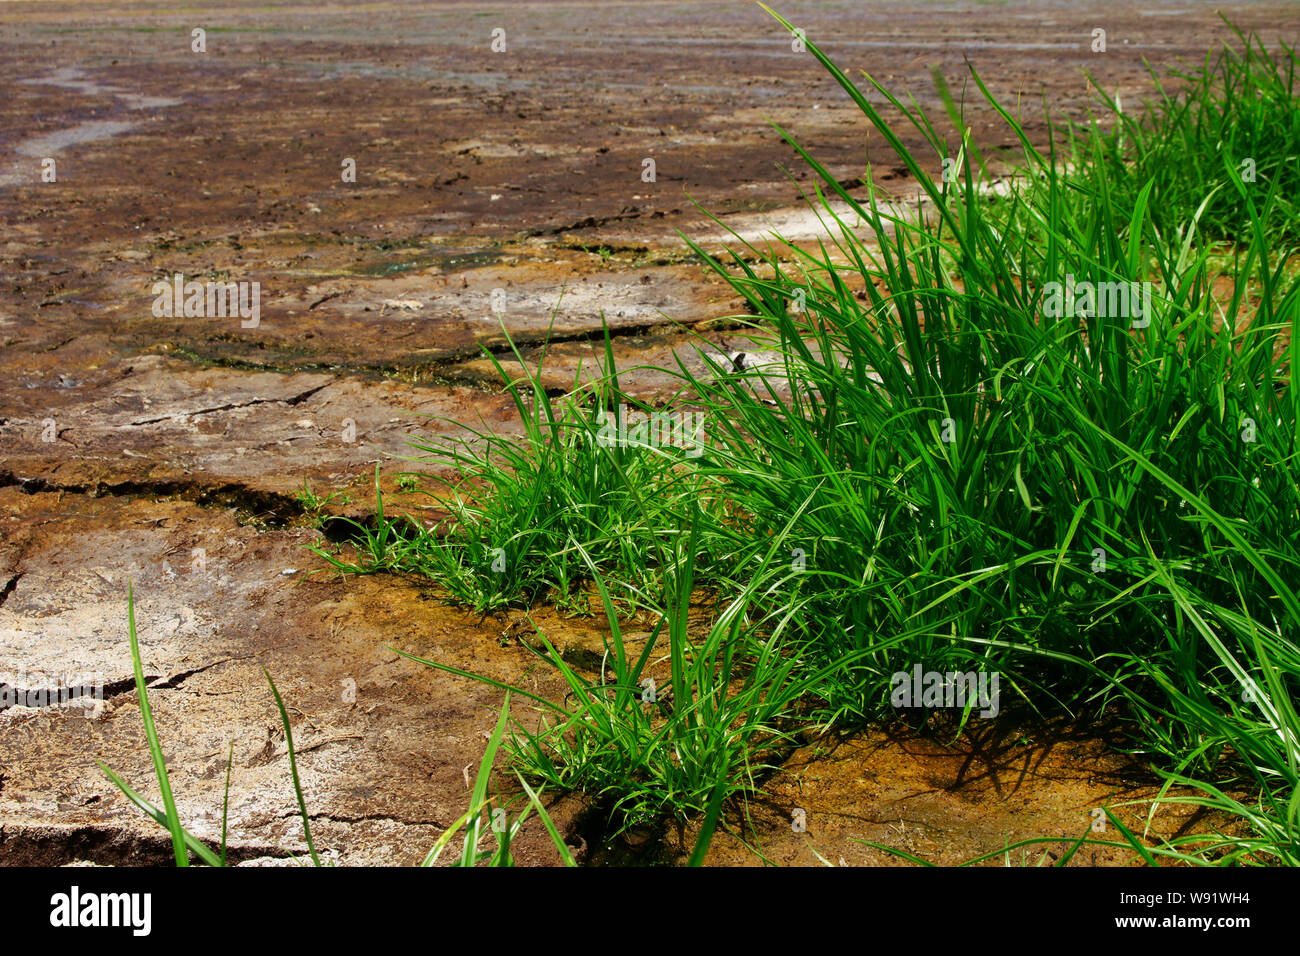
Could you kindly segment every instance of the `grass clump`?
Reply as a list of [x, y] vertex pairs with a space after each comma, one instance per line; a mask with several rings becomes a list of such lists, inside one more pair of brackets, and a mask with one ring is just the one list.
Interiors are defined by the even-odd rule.
[[[1296, 399], [1284, 371], [1298, 292], [1257, 227], [1274, 212], [1266, 195], [1243, 229], [1244, 263], [1257, 271], [1259, 298], [1249, 307], [1241, 281], [1226, 303], [1210, 295], [1209, 254], [1194, 232], [1172, 247], [1145, 216], [1150, 188], [1129, 216], [1115, 214], [1104, 165], [1058, 176], [1053, 158], [1024, 143], [1032, 185], [987, 217], [968, 150], [946, 146], [923, 115], [876, 87], [943, 154], [964, 159], [964, 181], [935, 183], [861, 92], [813, 46], [814, 50], [900, 155], [932, 203], [923, 215], [856, 200], [812, 157], [790, 140], [855, 217], [848, 223], [817, 193], [834, 246], [811, 252], [786, 241], [725, 263], [694, 247], [761, 317], [761, 348], [782, 358], [767, 367], [686, 377], [715, 424], [716, 460], [730, 497], [760, 539], [799, 511], [791, 541], [808, 543], [811, 607], [841, 640], [872, 642], [880, 629], [916, 637], [900, 655], [996, 655], [1006, 664], [1006, 648], [1041, 648], [1094, 661], [1130, 646], [1134, 629], [1156, 637], [1177, 624], [1174, 600], [1153, 565], [1175, 567], [1184, 586], [1224, 608], [1243, 600], [1253, 622], [1271, 620], [1277, 588], [1296, 569], [1300, 503], [1296, 482]], [[1197, 495], [1206, 493], [1268, 560], [1251, 559], [1209, 514], [1216, 513]], [[850, 679], [832, 702], [843, 711], [870, 715], [872, 699], [852, 700], [852, 687], [876, 693], [880, 687]], [[1068, 287], [1092, 290], [1092, 306], [1066, 299]], [[879, 660], [878, 676], [894, 669], [898, 660]], [[1022, 129], [989, 99], [1022, 140]], [[804, 313], [788, 309], [797, 291]]]
[[[509, 745], [515, 767], [528, 777], [560, 789], [583, 791], [607, 812], [616, 830], [655, 825], [670, 817], [680, 824], [730, 798], [754, 793], [773, 756], [792, 741], [791, 721], [804, 694], [826, 674], [799, 672], [799, 660], [786, 652], [785, 630], [800, 608], [787, 606], [777, 619], [752, 619], [760, 590], [777, 585], [784, 563], [772, 560], [782, 540], [774, 542], [760, 573], [732, 599], [702, 637], [691, 637], [688, 622], [700, 526], [698, 510], [689, 529], [674, 541], [664, 600], [657, 610], [657, 622], [640, 647], [624, 631], [607, 586], [591, 557], [579, 548], [590, 570], [610, 628], [599, 678], [591, 679], [577, 672], [539, 629], [540, 657], [562, 677], [568, 692], [562, 704], [436, 661], [407, 656], [433, 667], [520, 693], [541, 705], [543, 716], [534, 726], [517, 720]], [[747, 640], [754, 632], [764, 635], [759, 643]]]
[[1125, 112], [1118, 98], [1101, 94], [1102, 117], [1111, 124], [1108, 132], [1073, 140], [1075, 163], [1102, 166], [1113, 185], [1113, 198], [1118, 209], [1134, 209], [1141, 191], [1151, 182], [1151, 215], [1161, 232], [1174, 236], [1199, 217], [1201, 231], [1211, 238], [1235, 243], [1250, 215], [1242, 192], [1233, 184], [1239, 178], [1276, 205], [1277, 215], [1268, 225], [1268, 237], [1274, 245], [1294, 245], [1300, 237], [1300, 109], [1295, 82], [1299, 60], [1295, 48], [1281, 41], [1273, 54], [1256, 35], [1247, 36], [1224, 18], [1241, 43], [1241, 50], [1227, 44], [1209, 53], [1198, 70], [1174, 71], [1164, 80], [1148, 66], [1149, 77], [1157, 93], [1135, 113]]
[[[911, 210], [869, 192], [856, 198], [787, 131], [779, 130], [820, 180], [807, 198], [827, 229], [818, 242], [747, 243], [724, 259], [687, 245], [747, 302], [759, 361], [734, 368], [703, 354], [703, 374], [679, 362], [682, 392], [710, 421], [709, 452], [697, 460], [591, 441], [618, 390], [611, 351], [603, 384], [554, 403], [535, 379], [508, 382], [525, 430], [522, 440], [482, 435], [462, 452], [430, 446], [463, 480], [441, 540], [426, 538], [410, 563], [477, 608], [576, 592], [593, 580], [611, 623], [613, 680], [579, 677], [543, 638], [545, 654], [571, 691], [564, 704], [532, 698], [549, 715], [535, 728], [516, 722], [510, 748], [525, 777], [596, 794], [629, 819], [700, 812], [721, 795], [753, 793], [766, 757], [799, 725], [891, 720], [890, 676], [918, 665], [936, 672], [995, 671], [1028, 707], [1123, 718], [1133, 743], [1181, 794], [1234, 819], [1223, 831], [1179, 837], [1140, 855], [1193, 863], [1292, 863], [1300, 859], [1300, 597], [1300, 395], [1294, 387], [1300, 295], [1294, 260], [1297, 119], [1292, 48], [1274, 56], [1244, 36], [1245, 53], [1226, 49], [1143, 112], [1074, 124], [1040, 148], [972, 70], [971, 82], [1022, 147], [1023, 171], [996, 197], [963, 117], [948, 101], [961, 136], [949, 143], [928, 116], [869, 78], [861, 89], [810, 40], [807, 45], [921, 187], [923, 204]], [[614, 581], [646, 608], [662, 592], [660, 627], [637, 656], [627, 652], [607, 582]], [[683, 608], [700, 582], [735, 600], [700, 637], [687, 633]], [[674, 710], [646, 708], [637, 691], [663, 634]], [[882, 99], [919, 134], [923, 148], [911, 151], [875, 104]], [[937, 157], [955, 174], [937, 181], [925, 171]], [[501, 571], [488, 571], [490, 554], [507, 555]]]
[[[781, 132], [822, 180], [812, 200], [830, 235], [814, 249], [781, 240], [724, 261], [691, 247], [747, 301], [758, 322], [758, 349], [780, 356], [765, 367], [684, 377], [710, 415], [727, 492], [760, 539], [797, 513], [789, 538], [806, 544], [810, 562], [799, 592], [813, 635], [803, 651], [812, 662], [868, 651], [817, 687], [830, 718], [861, 720], [888, 716], [887, 676], [920, 661], [928, 670], [999, 670], [1031, 705], [1120, 706], [1136, 743], [1179, 780], [1227, 780], [1262, 794], [1258, 812], [1240, 813], [1263, 838], [1217, 842], [1208, 857], [1237, 860], [1246, 852], [1295, 860], [1300, 614], [1300, 486], [1297, 482], [1298, 397], [1291, 380], [1300, 285], [1287, 275], [1289, 248], [1274, 242], [1294, 216], [1274, 181], [1246, 182], [1231, 165], [1221, 171], [1241, 216], [1221, 219], [1237, 246], [1228, 293], [1215, 296], [1210, 244], [1194, 215], [1177, 230], [1161, 229], [1153, 215], [1159, 182], [1148, 178], [1129, 194], [1107, 157], [1111, 136], [1093, 123], [1072, 130], [1073, 169], [1051, 148], [1043, 154], [972, 70], [972, 80], [1024, 147], [1025, 175], [999, 203], [989, 204], [969, 139], [948, 145], [925, 115], [868, 78], [869, 88], [905, 117], [939, 157], [954, 159], [959, 176], [937, 183], [858, 87], [810, 41], [809, 46], [919, 182], [927, 202], [914, 214], [869, 196], [858, 201], [788, 133]], [[1179, 181], [1203, 215], [1218, 181]], [[887, 651], [878, 648], [881, 633], [902, 639]]]
[[[651, 440], [609, 440], [607, 435], [634, 414], [646, 425], [662, 413], [623, 394], [615, 375], [603, 376], [555, 400], [541, 383], [542, 368], [513, 378], [493, 353], [487, 352], [514, 404], [521, 432], [516, 436], [473, 430], [468, 438], [411, 442], [422, 460], [452, 474], [450, 491], [424, 491], [444, 519], [425, 527], [404, 516], [385, 515], [380, 494], [378, 512], [369, 523], [353, 522], [356, 555], [353, 560], [316, 548], [337, 569], [355, 574], [385, 570], [423, 574], [436, 580], [452, 598], [482, 612], [548, 598], [571, 612], [588, 613], [588, 563], [600, 567], [626, 607], [635, 607], [643, 593], [655, 593], [662, 584], [661, 552], [667, 529], [679, 524], [691, 508], [702, 507], [714, 518], [722, 512], [713, 488], [688, 464], [700, 452], [687, 441], [668, 444]], [[612, 349], [607, 336], [605, 368], [613, 369]], [[511, 347], [521, 366], [525, 363], [512, 341]]]

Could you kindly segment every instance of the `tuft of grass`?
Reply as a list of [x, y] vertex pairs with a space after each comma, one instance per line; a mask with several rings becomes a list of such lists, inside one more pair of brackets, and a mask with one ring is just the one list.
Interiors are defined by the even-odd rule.
[[600, 676], [593, 681], [574, 670], [540, 630], [538, 656], [560, 674], [568, 690], [563, 702], [554, 702], [501, 682], [393, 649], [412, 660], [520, 694], [538, 704], [545, 715], [535, 727], [516, 721], [509, 746], [515, 767], [526, 777], [563, 790], [581, 790], [607, 809], [620, 830], [711, 811], [715, 823], [723, 800], [757, 790], [757, 779], [766, 768], [763, 758], [790, 740], [784, 725], [794, 705], [821, 674], [792, 677], [798, 662], [782, 653], [784, 629], [799, 609], [788, 608], [781, 619], [769, 622], [756, 655], [747, 655], [747, 614], [760, 588], [771, 583], [772, 575], [757, 578], [736, 596], [702, 638], [692, 639], [688, 630], [688, 614], [693, 587], [694, 555], [700, 529], [698, 513], [690, 528], [677, 540], [656, 625], [639, 649], [625, 636], [609, 588], [591, 556], [578, 546], [595, 582], [610, 630]]
[[[567, 867], [576, 867], [577, 863], [540, 799], [540, 793], [531, 789], [522, 777], [517, 778], [527, 798], [524, 811], [511, 820], [504, 806], [494, 807], [488, 790], [491, 772], [507, 726], [510, 710], [510, 694], [506, 693], [498, 720], [482, 758], [472, 791], [470, 808], [443, 833], [423, 861], [422, 866], [434, 866], [456, 835], [464, 829], [461, 855], [456, 865], [469, 868], [482, 863], [492, 866], [514, 866], [514, 861], [509, 848], [531, 812], [537, 813], [560, 856], [561, 863]], [[497, 844], [494, 850], [479, 849], [485, 829], [493, 833]], [[488, 814], [486, 828], [483, 817]]]
[[[1300, 580], [1300, 486], [1297, 465], [1300, 401], [1291, 379], [1300, 291], [1272, 225], [1288, 217], [1275, 183], [1244, 181], [1230, 164], [1222, 170], [1240, 201], [1230, 292], [1215, 295], [1209, 243], [1198, 227], [1216, 184], [1180, 183], [1201, 192], [1196, 215], [1177, 231], [1161, 229], [1152, 214], [1158, 182], [1149, 178], [1128, 196], [1105, 158], [1108, 134], [1092, 123], [1073, 130], [1071, 170], [1056, 149], [1038, 150], [972, 68], [972, 81], [1024, 148], [1025, 174], [998, 203], [989, 203], [968, 135], [950, 146], [918, 107], [908, 107], [868, 76], [869, 97], [810, 41], [808, 46], [916, 178], [928, 202], [914, 212], [881, 201], [874, 189], [858, 201], [786, 131], [779, 130], [822, 180], [810, 198], [830, 234], [813, 249], [783, 240], [722, 260], [690, 246], [746, 300], [758, 324], [759, 349], [779, 357], [762, 366], [696, 375], [680, 364], [685, 386], [714, 422], [716, 472], [756, 541], [793, 521], [789, 540], [807, 544], [808, 568], [798, 590], [809, 639], [801, 651], [809, 663], [865, 654], [818, 685], [826, 719], [860, 721], [889, 717], [888, 676], [917, 662], [935, 671], [998, 670], [1031, 706], [1115, 707], [1127, 716], [1135, 743], [1181, 781], [1232, 781], [1262, 793], [1260, 812], [1243, 817], [1262, 835], [1249, 851], [1293, 859], [1297, 753], [1293, 701], [1300, 686], [1300, 604], [1290, 582]], [[954, 159], [959, 176], [933, 180], [873, 103], [878, 96], [900, 113], [939, 156]], [[1092, 308], [1060, 309], [1059, 288], [1074, 281], [1101, 291]], [[1119, 298], [1136, 284], [1151, 300]]]
[[[511, 377], [494, 353], [487, 352], [515, 406], [522, 434], [511, 437], [473, 429], [469, 438], [411, 442], [422, 460], [453, 474], [451, 492], [423, 491], [449, 517], [428, 528], [406, 517], [385, 515], [377, 480], [378, 511], [369, 522], [352, 521], [355, 557], [344, 557], [318, 546], [313, 549], [338, 570], [353, 574], [386, 571], [423, 574], [436, 580], [453, 599], [482, 612], [512, 604], [528, 605], [546, 596], [574, 612], [587, 612], [588, 559], [596, 563], [621, 593], [627, 606], [635, 607], [638, 593], [656, 587], [662, 568], [662, 529], [677, 523], [690, 504], [701, 501], [716, 514], [717, 504], [691, 464], [692, 450], [648, 441], [617, 442], [606, 437], [627, 408], [640, 417], [652, 417], [657, 411], [624, 395], [613, 372], [582, 386], [580, 368], [571, 394], [554, 400], [541, 383], [542, 365], [518, 378]], [[605, 370], [613, 369], [612, 346], [606, 334]], [[511, 341], [521, 367], [525, 361]]]
[[131, 799], [166, 826], [171, 835], [176, 865], [183, 868], [189, 866], [189, 855], [187, 849], [187, 834], [180, 821], [152, 714], [143, 673], [134, 614], [133, 586], [128, 586], [128, 631], [135, 684], [140, 701], [141, 715], [164, 809], [161, 813], [151, 807], [145, 808], [140, 798], [131, 791], [114, 772], [100, 762], [100, 767], [119, 788]]
[[1234, 184], [1241, 178], [1274, 203], [1275, 213], [1265, 225], [1271, 244], [1295, 246], [1300, 237], [1300, 102], [1296, 85], [1297, 50], [1280, 39], [1273, 54], [1256, 34], [1246, 35], [1219, 13], [1241, 43], [1240, 50], [1228, 44], [1207, 53], [1204, 63], [1195, 70], [1173, 71], [1164, 79], [1148, 65], [1149, 77], [1157, 93], [1135, 113], [1125, 112], [1119, 99], [1098, 90], [1102, 120], [1110, 127], [1105, 133], [1069, 136], [1076, 164], [1103, 166], [1112, 184], [1116, 208], [1133, 210], [1143, 189], [1151, 183], [1151, 215], [1158, 229], [1170, 236], [1177, 235], [1198, 217], [1201, 231], [1212, 238], [1235, 243], [1249, 214], [1244, 197]]
[[295, 495], [296, 499], [306, 513], [318, 519], [325, 508], [337, 501], [341, 506], [350, 503], [350, 498], [345, 492], [334, 492], [324, 496], [317, 494], [304, 478], [302, 489]]

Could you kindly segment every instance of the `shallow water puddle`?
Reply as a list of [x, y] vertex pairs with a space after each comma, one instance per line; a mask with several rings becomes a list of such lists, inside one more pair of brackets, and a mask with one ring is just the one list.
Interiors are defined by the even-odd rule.
[[[140, 124], [135, 121], [105, 119], [85, 121], [69, 127], [33, 136], [19, 142], [13, 149], [21, 156], [43, 159], [70, 147], [103, 140], [125, 133]], [[86, 78], [82, 70], [72, 67], [62, 67], [47, 75], [18, 81], [24, 85], [61, 87], [86, 96], [113, 95], [130, 110], [160, 109], [180, 104], [183, 100], [175, 97], [153, 96], [130, 92]], [[0, 175], [0, 187], [39, 181], [40, 170], [28, 163], [16, 162]]]
[[110, 120], [94, 120], [81, 123], [75, 126], [32, 137], [19, 143], [14, 150], [21, 155], [35, 157], [44, 157], [72, 146], [103, 140], [130, 130], [139, 124], [133, 122]]

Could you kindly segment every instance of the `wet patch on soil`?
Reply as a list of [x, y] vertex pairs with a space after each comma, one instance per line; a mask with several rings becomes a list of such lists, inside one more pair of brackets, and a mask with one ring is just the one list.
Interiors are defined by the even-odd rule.
[[[974, 722], [981, 725], [956, 738], [900, 728], [813, 742], [791, 756], [749, 809], [747, 818], [737, 813], [730, 833], [720, 833], [710, 851], [710, 862], [719, 865], [907, 865], [907, 861], [867, 843], [889, 847], [937, 865], [960, 865], [986, 854], [996, 854], [981, 866], [1054, 866], [1086, 832], [1090, 840], [1124, 843], [1119, 831], [1105, 819], [1102, 808], [1110, 808], [1134, 833], [1165, 837], [1208, 829], [1207, 815], [1181, 807], [1162, 806], [1147, 830], [1147, 813], [1161, 783], [1140, 761], [1117, 751], [1124, 741], [1097, 729], [1060, 723], [1034, 728], [1026, 721]], [[1140, 866], [1140, 855], [1126, 848], [1085, 846], [1066, 864], [1078, 866]], [[1000, 852], [1019, 842], [1045, 837], [1059, 841]]]

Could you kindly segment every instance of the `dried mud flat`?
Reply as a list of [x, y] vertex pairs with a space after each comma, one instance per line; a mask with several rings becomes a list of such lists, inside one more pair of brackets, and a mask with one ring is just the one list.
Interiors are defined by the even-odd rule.
[[[465, 424], [507, 431], [512, 413], [480, 348], [503, 349], [499, 318], [525, 347], [555, 340], [549, 386], [564, 388], [607, 320], [622, 364], [662, 363], [695, 340], [725, 351], [734, 344], [710, 322], [738, 306], [686, 256], [677, 229], [717, 246], [726, 236], [694, 203], [745, 235], [808, 229], [796, 186], [807, 178], [766, 120], [787, 126], [838, 175], [861, 175], [866, 127], [830, 79], [751, 3], [398, 3], [224, 7], [207, 13], [157, 4], [0, 4], [0, 490], [0, 681], [26, 691], [55, 674], [93, 674], [106, 688], [100, 710], [12, 707], [0, 711], [0, 863], [167, 863], [166, 832], [143, 820], [96, 768], [98, 758], [143, 787], [151, 777], [125, 634], [125, 587], [133, 582], [151, 696], [183, 816], [203, 838], [218, 834], [227, 744], [234, 742], [230, 839], [235, 860], [261, 862], [303, 852], [283, 737], [261, 667], [273, 673], [290, 706], [308, 807], [322, 844], [342, 863], [416, 863], [467, 803], [466, 767], [476, 767], [500, 702], [496, 693], [400, 659], [388, 646], [548, 690], [510, 615], [480, 619], [446, 606], [409, 580], [335, 578], [302, 546], [318, 538], [293, 494], [308, 479], [318, 491], [349, 489], [361, 509], [372, 470], [401, 471], [408, 438]], [[961, 739], [876, 732], [802, 747], [767, 784], [747, 837], [771, 861], [788, 864], [896, 862], [857, 841], [883, 842], [943, 862], [957, 862], [1035, 835], [1079, 836], [1093, 807], [1151, 795], [1155, 784], [1097, 737], [1000, 721]], [[781, 4], [837, 61], [932, 103], [931, 66], [956, 79], [968, 57], [1001, 98], [1078, 114], [1088, 101], [1082, 69], [1129, 97], [1144, 92], [1143, 58], [1160, 67], [1195, 61], [1227, 32], [1210, 3], [1172, 3]], [[261, 283], [261, 320], [154, 317], [152, 284], [173, 275]], [[588, 862], [637, 860], [632, 849], [607, 846], [579, 799], [553, 809], [573, 845]], [[600, 647], [595, 624], [540, 611], [548, 634], [564, 648]], [[1272, 35], [1293, 8], [1263, 1], [1224, 8], [1241, 27]], [[715, 863], [763, 862], [736, 840], [719, 836], [710, 856]], [[555, 861], [539, 830], [518, 846], [521, 863]], [[878, 183], [905, 199], [908, 183], [874, 153]], [[671, 389], [667, 378], [641, 372], [628, 381], [641, 396]], [[1190, 822], [1162, 813], [1154, 828], [1167, 836]], [[1105, 56], [1087, 48], [1094, 27], [1110, 36]], [[807, 833], [792, 832], [791, 808], [807, 812]], [[205, 28], [207, 53], [191, 52], [193, 28]], [[54, 159], [58, 180], [42, 182], [42, 160]], [[356, 182], [342, 181], [343, 160], [356, 160]], [[505, 30], [506, 52], [489, 49], [496, 28]], [[1076, 863], [1125, 864], [1104, 853]]]

